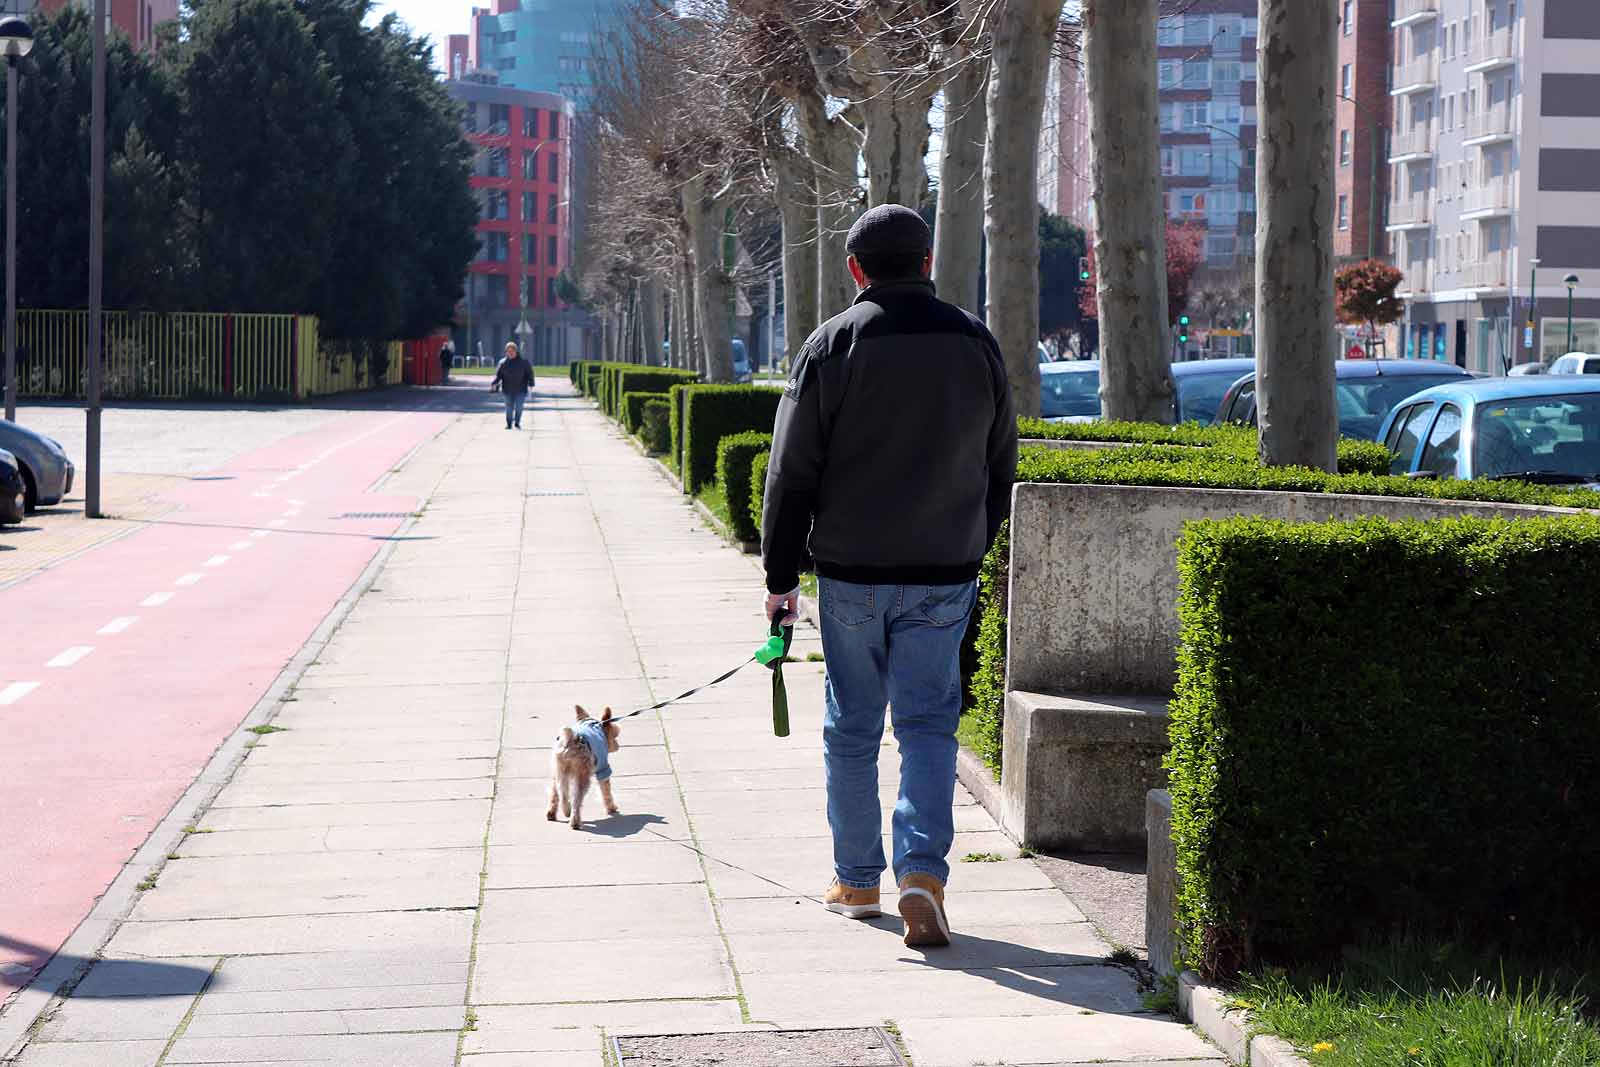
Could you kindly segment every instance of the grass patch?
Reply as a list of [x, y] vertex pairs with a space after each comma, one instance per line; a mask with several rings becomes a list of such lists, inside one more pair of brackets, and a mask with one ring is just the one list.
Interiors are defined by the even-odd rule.
[[723, 489], [719, 484], [711, 483], [701, 488], [696, 498], [712, 513], [723, 526], [725, 530], [729, 528], [730, 521], [726, 497]]
[[136, 891], [143, 892], [151, 890], [157, 886], [158, 874], [153, 872], [134, 886]]
[[267, 724], [253, 726], [246, 729], [247, 731], [258, 736], [264, 736], [279, 732], [285, 732], [290, 728]]
[[823, 653], [817, 652], [812, 652], [807, 654], [805, 658], [807, 662], [820, 663], [824, 662], [824, 657]]
[[973, 709], [969, 708], [963, 712], [960, 718], [957, 731], [957, 739], [962, 747], [979, 756], [992, 773], [998, 778], [1000, 771], [998, 759], [990, 760], [985, 753], [992, 747], [990, 739], [991, 732], [982, 719]]
[[1004, 857], [996, 853], [988, 852], [974, 852], [966, 854], [963, 858], [961, 862], [970, 863], [990, 863], [1003, 862]]
[[811, 573], [803, 573], [800, 578], [800, 589], [802, 594], [814, 599], [818, 596], [818, 581], [816, 575]]
[[[536, 365], [533, 366], [536, 378], [554, 378], [569, 379], [569, 370], [565, 365], [559, 366]], [[450, 372], [451, 376], [493, 377], [496, 367], [464, 367], [458, 366], [452, 368]]]
[[1373, 1063], [1409, 1067], [1590, 1067], [1600, 1063], [1600, 1023], [1585, 995], [1586, 979], [1596, 972], [1593, 958], [1579, 962], [1530, 961], [1472, 952], [1460, 945], [1399, 942], [1390, 946], [1348, 952], [1339, 971], [1265, 972], [1243, 978], [1234, 999], [1235, 1007], [1250, 1012], [1254, 1029], [1287, 1039], [1320, 1067], [1364, 1067]]

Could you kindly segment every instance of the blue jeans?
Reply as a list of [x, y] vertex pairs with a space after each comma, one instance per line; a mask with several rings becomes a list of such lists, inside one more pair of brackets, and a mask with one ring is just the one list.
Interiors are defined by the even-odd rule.
[[925, 873], [947, 882], [954, 831], [953, 802], [961, 695], [959, 657], [967, 621], [976, 598], [976, 585], [862, 585], [823, 578], [819, 580], [819, 601], [827, 676], [824, 757], [836, 876], [843, 886], [876, 889], [885, 866], [878, 788], [878, 763], [888, 704], [901, 757], [899, 793], [892, 819], [893, 871], [897, 881], [912, 873]]
[[520, 425], [522, 415], [526, 398], [526, 394], [522, 392], [513, 392], [508, 390], [505, 394], [506, 419], [508, 428], [514, 424]]

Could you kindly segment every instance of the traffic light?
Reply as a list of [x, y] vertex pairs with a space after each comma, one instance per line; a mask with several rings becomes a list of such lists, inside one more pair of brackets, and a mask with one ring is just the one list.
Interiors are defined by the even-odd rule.
[[1190, 321], [1190, 316], [1186, 315], [1180, 315], [1179, 322], [1179, 343], [1187, 343], [1189, 339], [1188, 328]]
[[1087, 257], [1080, 257], [1079, 264], [1079, 276], [1081, 281], [1088, 281], [1090, 278], [1090, 272]]

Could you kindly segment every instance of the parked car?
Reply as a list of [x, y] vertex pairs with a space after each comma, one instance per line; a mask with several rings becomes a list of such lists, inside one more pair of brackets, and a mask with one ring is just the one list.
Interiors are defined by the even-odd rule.
[[1517, 365], [1508, 370], [1508, 375], [1516, 377], [1535, 375], [1543, 375], [1549, 373], [1549, 369], [1544, 363], [1536, 361]]
[[[1254, 360], [1230, 358], [1179, 362], [1170, 365], [1175, 387], [1176, 421], [1209, 424], [1214, 421], [1222, 394], [1244, 373], [1254, 369]], [[1069, 361], [1052, 362], [1041, 366], [1041, 416], [1050, 421], [1079, 422], [1096, 421], [1100, 418], [1099, 381], [1100, 363], [1096, 361]]]
[[27, 509], [30, 513], [39, 507], [58, 504], [71, 490], [75, 469], [60, 442], [12, 422], [0, 419], [0, 447], [14, 455], [25, 484]]
[[[1454, 365], [1430, 360], [1338, 360], [1336, 364], [1336, 394], [1340, 432], [1343, 437], [1377, 441], [1384, 417], [1401, 401], [1424, 388], [1472, 379], [1467, 371]], [[1219, 406], [1217, 420], [1252, 425], [1257, 425], [1256, 387], [1255, 375], [1251, 373], [1240, 378], [1228, 389]]]
[[1397, 405], [1384, 422], [1381, 439], [1392, 454], [1391, 472], [1413, 477], [1511, 479], [1547, 484], [1600, 484], [1600, 379], [1543, 376], [1530, 379], [1489, 379], [1437, 386], [1418, 393]]
[[14, 524], [22, 522], [26, 513], [26, 488], [16, 459], [10, 452], [0, 449], [0, 525]]
[[734, 380], [738, 382], [749, 382], [754, 376], [745, 343], [742, 339], [735, 338], [732, 342], [733, 358], [732, 356]]
[[1553, 361], [1546, 373], [1554, 375], [1600, 374], [1600, 354], [1570, 352]]

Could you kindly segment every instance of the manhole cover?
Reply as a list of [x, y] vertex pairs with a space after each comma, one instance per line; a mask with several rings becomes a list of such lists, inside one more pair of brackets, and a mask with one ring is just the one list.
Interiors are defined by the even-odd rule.
[[894, 1041], [880, 1028], [860, 1028], [646, 1036], [620, 1036], [613, 1039], [616, 1061], [623, 1067], [905, 1067]]
[[413, 513], [408, 511], [399, 511], [395, 512], [352, 512], [340, 514], [339, 519], [384, 519], [412, 517]]

